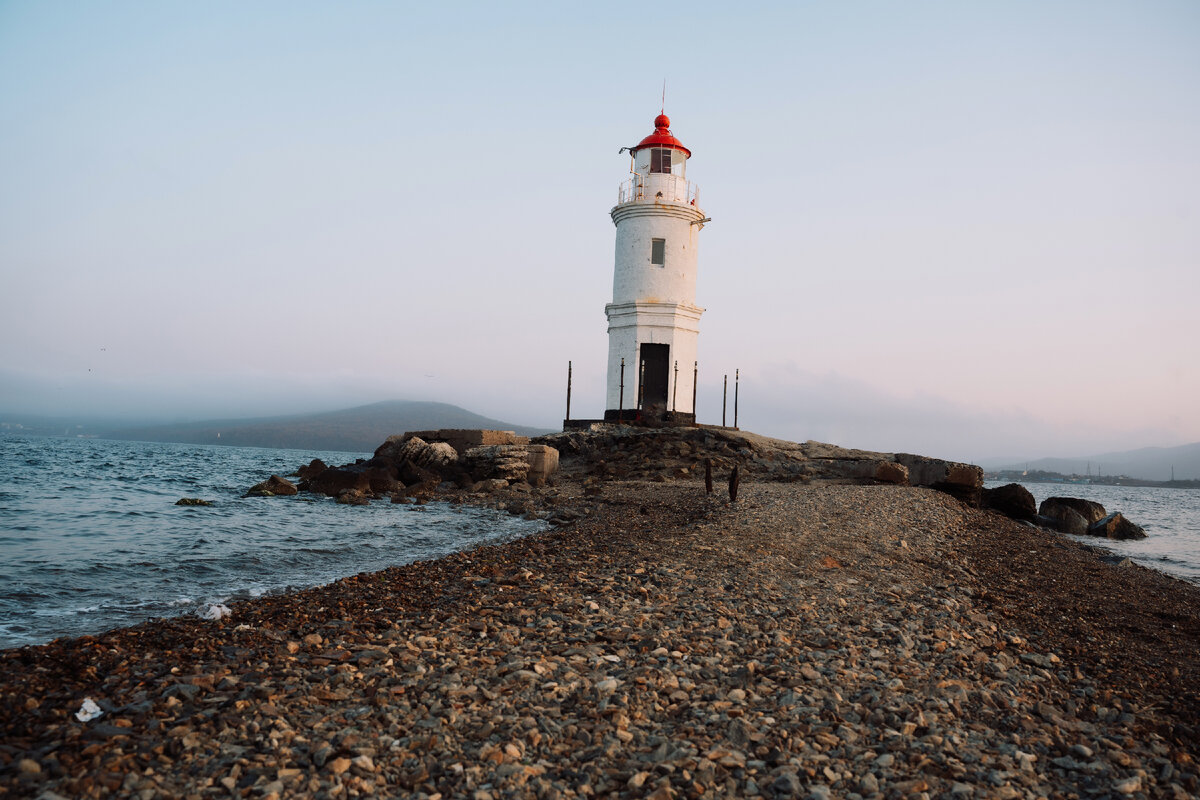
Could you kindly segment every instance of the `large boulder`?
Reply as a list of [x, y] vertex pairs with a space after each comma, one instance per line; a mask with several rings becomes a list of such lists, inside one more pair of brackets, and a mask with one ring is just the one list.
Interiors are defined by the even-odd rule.
[[1073, 508], [1066, 506], [1055, 506], [1054, 511], [1054, 516], [1048, 515], [1043, 515], [1043, 519], [1049, 520], [1053, 528], [1061, 532], [1076, 535], [1085, 535], [1089, 524], [1086, 518]]
[[1115, 512], [1088, 526], [1087, 531], [1088, 535], [1099, 536], [1112, 539], [1140, 539], [1146, 537], [1145, 531], [1139, 526], [1129, 521], [1120, 512]]
[[984, 508], [997, 511], [1013, 519], [1028, 521], [1033, 521], [1038, 513], [1036, 501], [1031, 493], [1024, 487], [1016, 483], [1011, 483], [1006, 485], [992, 489], [983, 488], [981, 494], [981, 501]]
[[1039, 509], [1039, 513], [1045, 516], [1060, 519], [1062, 513], [1061, 509], [1065, 508], [1073, 510], [1083, 517], [1087, 524], [1096, 523], [1108, 515], [1104, 507], [1099, 503], [1079, 498], [1061, 497], [1050, 497], [1042, 502]]
[[511, 482], [527, 480], [530, 470], [528, 445], [491, 445], [472, 448], [464, 454], [463, 459], [470, 475], [476, 481], [480, 481], [495, 478]]
[[451, 445], [443, 442], [430, 443], [416, 436], [404, 438], [406, 435], [389, 437], [375, 452], [375, 459], [385, 460], [397, 465], [407, 463], [436, 472], [458, 461], [458, 454]]
[[927, 486], [947, 493], [972, 506], [978, 507], [981, 502], [983, 479], [983, 472], [981, 467], [974, 465], [937, 459], [911, 454], [897, 453], [894, 458], [895, 462], [906, 467], [909, 473], [909, 484], [916, 486]]
[[551, 476], [559, 470], [559, 450], [547, 445], [537, 444], [529, 444], [527, 448], [527, 462], [529, 466], [527, 481], [534, 486], [544, 486]]

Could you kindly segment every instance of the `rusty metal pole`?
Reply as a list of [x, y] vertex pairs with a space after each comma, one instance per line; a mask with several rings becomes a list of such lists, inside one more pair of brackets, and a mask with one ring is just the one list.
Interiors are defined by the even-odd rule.
[[620, 364], [619, 402], [618, 416], [617, 420], [619, 424], [623, 419], [623, 404], [624, 384], [625, 362], [624, 358], [622, 358]]
[[566, 421], [570, 421], [571, 392], [572, 390], [572, 363], [569, 359], [568, 366], [568, 381], [567, 388], [566, 411]]
[[696, 406], [697, 394], [698, 368], [698, 361], [695, 361], [694, 364], [692, 400], [693, 404], [692, 408], [693, 420], [695, 423], [698, 419]]
[[721, 426], [726, 428], [726, 417], [727, 395], [727, 373], [723, 377], [723, 391], [722, 414], [722, 419]]
[[734, 414], [734, 428], [738, 428], [738, 409], [739, 379], [740, 369], [735, 369], [735, 391]]
[[672, 414], [676, 413], [676, 406], [678, 382], [678, 361], [675, 359], [674, 366], [674, 384], [672, 394]]
[[644, 384], [645, 360], [641, 359], [639, 369], [637, 401], [637, 407], [638, 411], [644, 410]]

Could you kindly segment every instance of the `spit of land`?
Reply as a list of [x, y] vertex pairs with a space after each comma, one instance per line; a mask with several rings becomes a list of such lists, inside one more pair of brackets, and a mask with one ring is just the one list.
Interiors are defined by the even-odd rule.
[[[736, 504], [692, 478], [668, 482], [620, 480], [534, 489], [531, 500], [578, 508], [577, 522], [523, 539], [353, 578], [294, 594], [239, 602], [224, 620], [166, 619], [101, 635], [0, 652], [0, 795], [58, 797], [336, 797], [403, 796], [436, 798], [701, 797], [724, 796], [877, 798], [1194, 797], [1200, 790], [1200, 590], [1140, 566], [1106, 564], [1094, 550], [1053, 533], [1032, 529], [927, 488], [744, 481]], [[89, 697], [103, 713], [84, 723], [76, 714]]]

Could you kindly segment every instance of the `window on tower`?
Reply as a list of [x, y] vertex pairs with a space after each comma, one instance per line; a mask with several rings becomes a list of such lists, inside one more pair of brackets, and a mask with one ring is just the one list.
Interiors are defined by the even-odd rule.
[[651, 265], [665, 266], [665, 239], [652, 238]]
[[670, 149], [662, 149], [656, 148], [651, 151], [650, 173], [672, 174], [672, 163], [673, 151]]

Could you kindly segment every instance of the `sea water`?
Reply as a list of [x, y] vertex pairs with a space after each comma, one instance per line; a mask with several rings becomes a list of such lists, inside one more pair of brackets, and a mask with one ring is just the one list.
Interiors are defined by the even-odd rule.
[[[439, 503], [407, 505], [376, 501], [366, 506], [337, 505], [331, 498], [312, 495], [242, 498], [248, 488], [273, 474], [288, 475], [317, 456], [329, 464], [348, 463], [365, 454], [43, 437], [0, 434], [0, 648], [46, 642], [58, 636], [92, 634], [158, 617], [201, 612], [211, 604], [323, 584], [348, 575], [440, 556], [479, 544], [509, 540], [543, 528], [544, 524], [490, 510]], [[174, 505], [181, 498], [202, 498], [213, 505], [191, 507]]]
[[[1075, 497], [1101, 503], [1108, 513], [1118, 512], [1145, 530], [1147, 538], [1138, 540], [1112, 540], [1088, 536], [1071, 536], [1077, 541], [1103, 547], [1143, 565], [1151, 567], [1200, 585], [1200, 490], [1179, 488], [1110, 486], [1106, 485], [1052, 483], [1023, 483], [1038, 504], [1050, 497]], [[990, 481], [984, 485], [993, 489], [1005, 483]]]

